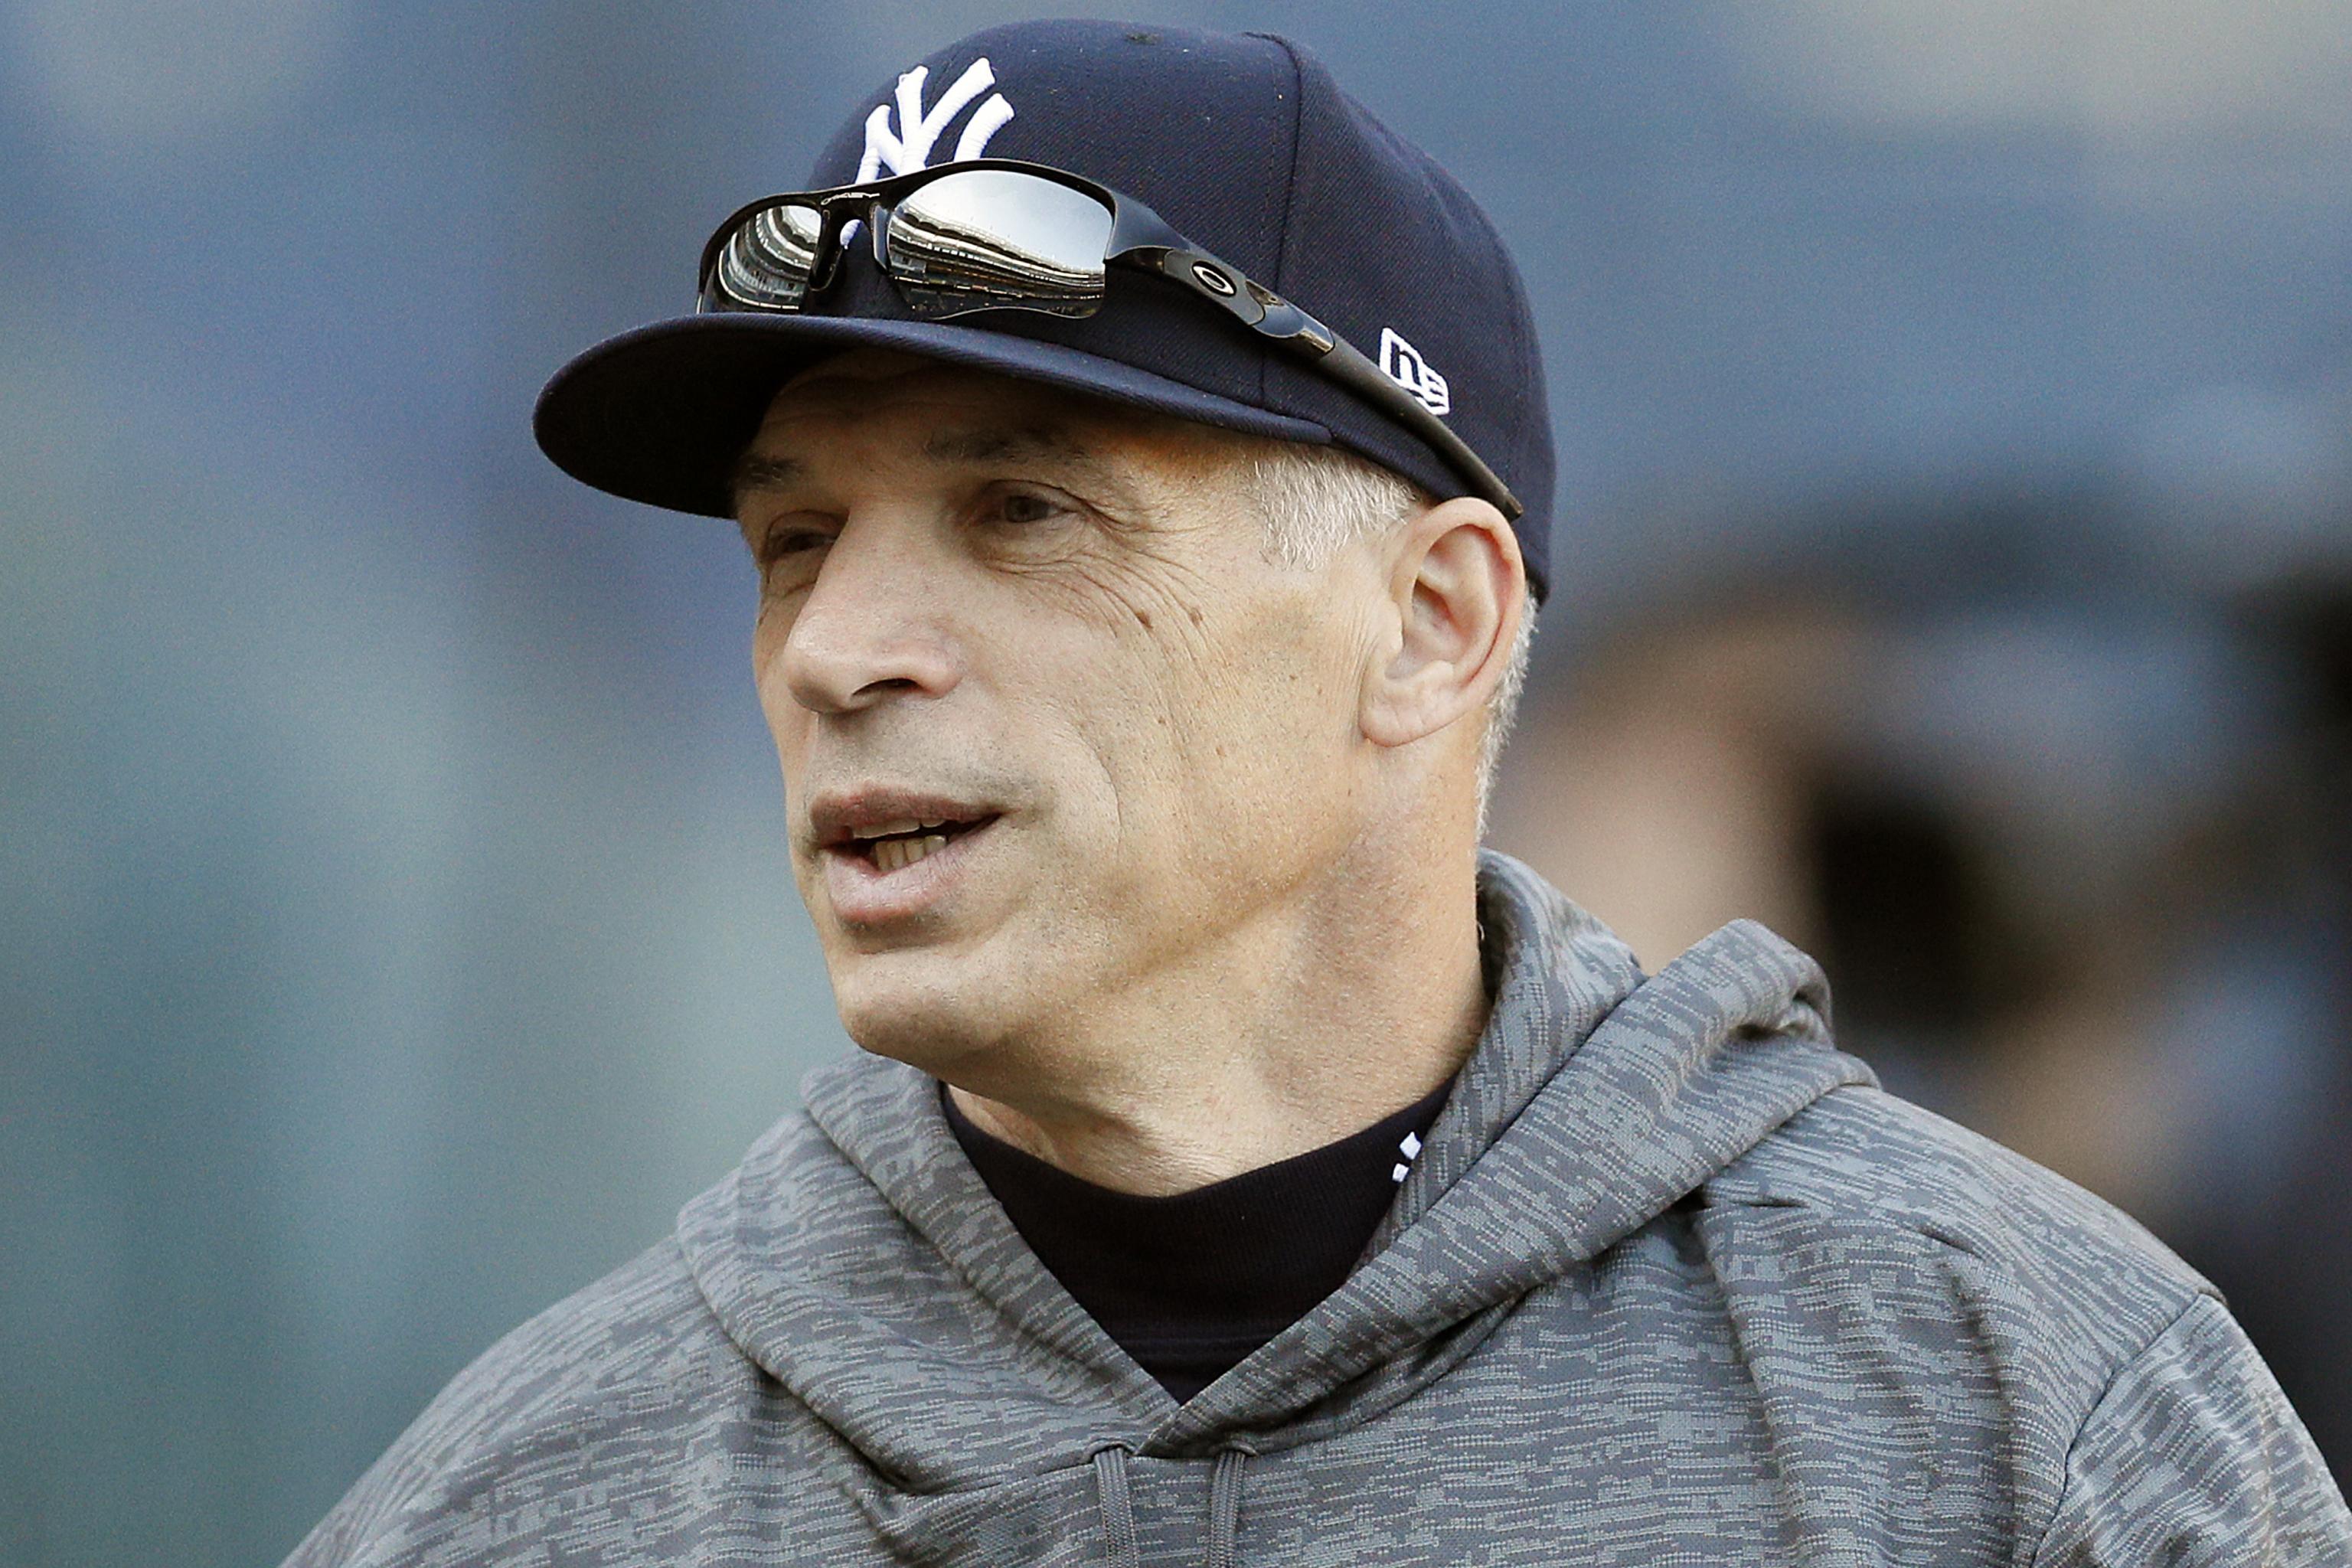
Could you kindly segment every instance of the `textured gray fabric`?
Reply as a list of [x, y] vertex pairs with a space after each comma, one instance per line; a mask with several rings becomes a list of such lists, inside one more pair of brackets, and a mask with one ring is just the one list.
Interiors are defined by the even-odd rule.
[[515, 1332], [459, 1377], [292, 1556], [292, 1564], [912, 1563], [942, 1564], [1776, 1563], [2352, 1563], [2352, 1521], [2292, 1411], [2209, 1287], [2127, 1219], [2020, 1158], [1878, 1091], [1865, 1068], [1830, 1045], [1822, 979], [1812, 963], [1758, 926], [1735, 923], [1646, 981], [1622, 945], [1515, 861], [1481, 858], [1481, 919], [1497, 981], [1490, 1024], [1363, 1264], [1340, 1290], [1183, 1407], [1127, 1357], [1032, 1258], [952, 1141], [928, 1079], [864, 1055], [812, 1074], [804, 1102], [681, 1217], [677, 1237]]

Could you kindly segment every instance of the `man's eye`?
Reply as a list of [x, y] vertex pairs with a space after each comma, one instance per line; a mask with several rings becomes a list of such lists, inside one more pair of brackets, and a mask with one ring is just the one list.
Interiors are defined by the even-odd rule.
[[764, 568], [811, 551], [823, 549], [830, 543], [831, 535], [824, 531], [802, 527], [774, 529], [763, 537], [755, 553], [756, 563]]
[[1006, 522], [1015, 524], [1032, 524], [1047, 521], [1067, 513], [1072, 509], [1066, 501], [1050, 494], [1023, 490], [1003, 491], [995, 499], [992, 510], [996, 517]]

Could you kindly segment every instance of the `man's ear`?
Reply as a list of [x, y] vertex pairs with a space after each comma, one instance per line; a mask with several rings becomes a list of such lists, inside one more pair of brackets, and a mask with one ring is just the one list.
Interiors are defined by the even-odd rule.
[[1385, 601], [1381, 607], [1381, 647], [1367, 669], [1360, 719], [1365, 737], [1382, 746], [1402, 746], [1434, 733], [1464, 716], [1482, 711], [1505, 673], [1527, 599], [1526, 570], [1515, 532], [1492, 504], [1477, 498], [1458, 498], [1437, 504], [1392, 534]]

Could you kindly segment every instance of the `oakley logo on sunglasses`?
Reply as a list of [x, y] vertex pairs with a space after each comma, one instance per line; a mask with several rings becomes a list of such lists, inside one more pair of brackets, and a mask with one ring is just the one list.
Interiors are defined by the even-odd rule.
[[1416, 349], [1391, 329], [1383, 327], [1380, 343], [1379, 368], [1431, 412], [1441, 416], [1450, 412], [1450, 389], [1446, 378], [1428, 364]]
[[[929, 68], [918, 66], [898, 77], [894, 93], [898, 129], [891, 131], [891, 104], [877, 106], [866, 122], [865, 148], [856, 178], [860, 184], [873, 180], [886, 168], [894, 174], [924, 170], [939, 137], [974, 100], [995, 86], [992, 65], [985, 57], [976, 59], [927, 111], [921, 100]], [[971, 113], [956, 144], [952, 161], [960, 162], [981, 157], [993, 134], [1014, 117], [1014, 110], [1001, 93], [992, 93]]]

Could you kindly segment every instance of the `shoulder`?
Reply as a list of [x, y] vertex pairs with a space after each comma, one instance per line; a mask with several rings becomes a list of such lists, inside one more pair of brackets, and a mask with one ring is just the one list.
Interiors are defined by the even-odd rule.
[[625, 1266], [546, 1310], [508, 1334], [463, 1371], [421, 1416], [415, 1435], [437, 1449], [474, 1445], [522, 1432], [543, 1433], [606, 1423], [617, 1408], [639, 1403], [645, 1389], [679, 1390], [705, 1386], [729, 1368], [725, 1342], [673, 1238], [667, 1238]]
[[507, 1334], [457, 1376], [289, 1559], [289, 1568], [425, 1560], [429, 1542], [471, 1517], [503, 1511], [517, 1486], [558, 1493], [581, 1477], [652, 1456], [686, 1411], [752, 1374], [725, 1338], [696, 1286], [675, 1240], [667, 1240]]
[[1821, 1098], [1717, 1173], [1685, 1212], [1737, 1334], [1741, 1360], [1769, 1410], [1782, 1474], [1827, 1517], [1855, 1520], [1930, 1486], [1937, 1497], [1985, 1499], [2026, 1561], [2079, 1563], [2336, 1561], [2352, 1526], [2309, 1437], [2211, 1286], [2139, 1226], [2104, 1201], [2009, 1150], [1874, 1088], [1848, 1087]]
[[1708, 1182], [1701, 1201], [1728, 1222], [1755, 1234], [1778, 1233], [1772, 1250], [1818, 1288], [1859, 1289], [1909, 1300], [1910, 1310], [1959, 1313], [1988, 1352], [2032, 1364], [2045, 1389], [2083, 1415], [2113, 1376], [2200, 1299], [2219, 1300], [2211, 1286], [2142, 1226], [2102, 1199], [1988, 1139], [1881, 1090], [1855, 1086], [1824, 1096]]

